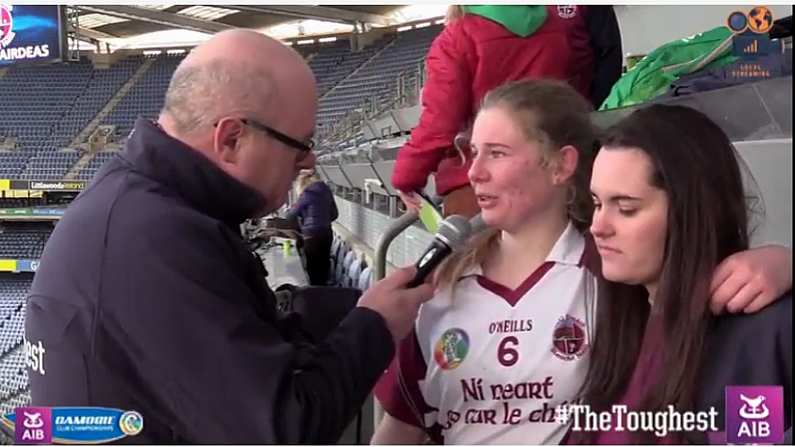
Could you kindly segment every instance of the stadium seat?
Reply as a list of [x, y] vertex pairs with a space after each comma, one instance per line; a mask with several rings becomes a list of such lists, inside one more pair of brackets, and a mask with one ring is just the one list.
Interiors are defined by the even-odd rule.
[[373, 273], [371, 267], [365, 267], [360, 274], [359, 279], [357, 286], [360, 290], [365, 291], [369, 288], [373, 280]]
[[355, 255], [346, 273], [345, 287], [357, 287], [359, 279], [363, 266], [364, 261], [361, 255]]

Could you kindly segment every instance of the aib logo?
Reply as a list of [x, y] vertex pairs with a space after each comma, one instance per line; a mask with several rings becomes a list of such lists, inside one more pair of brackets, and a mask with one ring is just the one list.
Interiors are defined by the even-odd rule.
[[12, 12], [13, 6], [4, 4], [0, 4], [0, 48], [8, 46], [14, 38], [15, 34], [13, 31], [13, 19]]
[[15, 410], [16, 419], [15, 422], [15, 439], [17, 444], [48, 444], [52, 443], [52, 424], [51, 409], [43, 407], [20, 407]]
[[726, 390], [726, 430], [727, 442], [731, 444], [772, 444], [780, 442], [783, 437], [784, 418], [783, 403], [783, 388], [779, 386], [728, 386]]

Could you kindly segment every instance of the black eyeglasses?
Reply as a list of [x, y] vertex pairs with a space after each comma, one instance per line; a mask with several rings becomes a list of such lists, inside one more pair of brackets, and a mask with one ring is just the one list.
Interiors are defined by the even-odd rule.
[[[240, 120], [243, 124], [264, 132], [268, 134], [275, 139], [287, 145], [304, 153], [311, 152], [315, 145], [315, 143], [312, 139], [305, 143], [301, 142], [278, 131], [268, 126], [251, 119], [245, 118], [240, 118]], [[218, 122], [213, 125], [217, 126]]]

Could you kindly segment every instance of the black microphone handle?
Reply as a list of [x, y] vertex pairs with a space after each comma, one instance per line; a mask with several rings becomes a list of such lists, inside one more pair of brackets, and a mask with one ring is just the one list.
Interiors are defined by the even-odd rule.
[[408, 283], [407, 288], [413, 288], [422, 284], [426, 278], [453, 250], [439, 239], [435, 238], [429, 248], [415, 265], [417, 271], [414, 278]]

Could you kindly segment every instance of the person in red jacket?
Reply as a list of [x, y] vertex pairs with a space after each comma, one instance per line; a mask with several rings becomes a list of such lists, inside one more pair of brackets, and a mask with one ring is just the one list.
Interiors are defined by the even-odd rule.
[[420, 201], [415, 191], [423, 189], [429, 175], [435, 171], [436, 192], [443, 197], [444, 215], [458, 214], [472, 216], [480, 210], [466, 175], [470, 165], [465, 148], [456, 149], [453, 143], [457, 133], [467, 130], [485, 93], [506, 82], [529, 78], [552, 78], [566, 81], [598, 107], [622, 72], [621, 40], [617, 22], [611, 6], [540, 5], [473, 5], [450, 7], [444, 30], [436, 37], [428, 53], [426, 62], [427, 80], [422, 93], [422, 112], [409, 140], [399, 151], [391, 180], [407, 207], [418, 208]]

